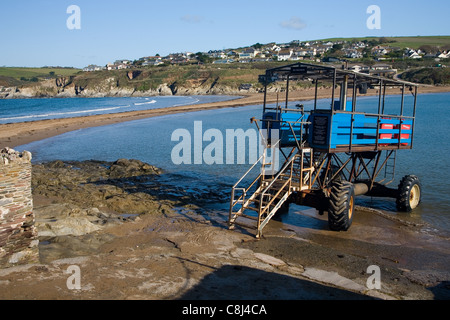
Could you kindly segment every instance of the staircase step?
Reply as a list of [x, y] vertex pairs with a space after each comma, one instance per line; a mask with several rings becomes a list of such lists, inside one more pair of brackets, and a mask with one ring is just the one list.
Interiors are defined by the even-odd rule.
[[245, 214], [241, 214], [240, 216], [251, 220], [258, 221], [258, 217], [252, 216]]
[[250, 207], [245, 207], [245, 209], [247, 209], [257, 212], [259, 212], [259, 209], [258, 208]]

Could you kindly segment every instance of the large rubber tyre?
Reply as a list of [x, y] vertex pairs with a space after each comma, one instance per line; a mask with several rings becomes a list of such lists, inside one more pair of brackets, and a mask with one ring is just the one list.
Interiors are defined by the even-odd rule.
[[400, 182], [398, 188], [398, 196], [396, 201], [397, 211], [410, 212], [416, 208], [420, 204], [421, 200], [421, 185], [418, 177], [414, 175], [408, 175], [403, 177]]
[[329, 201], [328, 218], [328, 222], [330, 230], [337, 231], [347, 231], [350, 227], [352, 223], [353, 219], [354, 207], [354, 201], [355, 197], [354, 188], [353, 184], [347, 181], [334, 181], [331, 187], [331, 191]]

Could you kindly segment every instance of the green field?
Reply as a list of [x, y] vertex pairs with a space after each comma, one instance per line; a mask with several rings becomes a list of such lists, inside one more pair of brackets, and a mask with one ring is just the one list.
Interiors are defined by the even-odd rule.
[[[388, 42], [384, 43], [394, 47], [418, 49], [420, 46], [427, 45], [433, 46], [440, 47], [450, 46], [450, 36], [422, 36], [408, 37], [382, 37], [388, 40]], [[353, 38], [335, 38], [323, 39], [320, 41], [351, 41], [355, 40], [360, 41], [366, 40], [368, 41], [373, 40], [377, 40], [381, 37], [357, 37]]]
[[53, 72], [55, 76], [69, 76], [74, 75], [80, 71], [79, 69], [65, 68], [33, 68], [11, 67], [0, 67], [0, 76], [12, 78], [19, 80], [22, 78], [30, 79], [34, 77], [38, 78], [42, 78], [49, 77], [51, 72]]

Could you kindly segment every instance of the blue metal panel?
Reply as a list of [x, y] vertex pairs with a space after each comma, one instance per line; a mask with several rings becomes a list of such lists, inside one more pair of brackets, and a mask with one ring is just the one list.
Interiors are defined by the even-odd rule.
[[280, 113], [281, 120], [280, 127], [280, 133], [281, 147], [296, 146], [297, 142], [301, 143], [300, 138], [301, 140], [302, 132], [301, 134], [302, 127], [301, 123], [303, 116], [299, 113]]
[[334, 149], [340, 146], [363, 146], [374, 147], [377, 142], [377, 132], [378, 134], [378, 145], [386, 145], [393, 144], [410, 145], [412, 140], [412, 120], [408, 119], [402, 121], [401, 139], [399, 139], [400, 129], [400, 118], [390, 118], [387, 116], [380, 119], [379, 127], [377, 130], [378, 120], [378, 116], [361, 114], [353, 114], [353, 129], [352, 126], [352, 113], [326, 113], [322, 112], [312, 114], [310, 118], [312, 124], [309, 130], [308, 141], [311, 147], [322, 149]]
[[[296, 141], [300, 139], [302, 135], [301, 132], [302, 128], [301, 123], [303, 115], [299, 113], [286, 113], [268, 112], [263, 115], [263, 120], [262, 128], [266, 130], [270, 122], [270, 128], [278, 130], [279, 138], [281, 140], [280, 145], [281, 147], [296, 146]], [[271, 137], [272, 132], [269, 132], [269, 137]], [[265, 120], [272, 120], [270, 121], [264, 121]]]

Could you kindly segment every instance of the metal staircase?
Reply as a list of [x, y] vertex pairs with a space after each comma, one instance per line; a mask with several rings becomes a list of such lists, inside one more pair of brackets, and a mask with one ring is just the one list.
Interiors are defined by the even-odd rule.
[[[263, 229], [274, 215], [286, 202], [293, 192], [311, 188], [313, 168], [312, 163], [312, 149], [294, 149], [296, 150], [285, 162], [281, 170], [275, 175], [267, 175], [265, 167], [271, 164], [265, 162], [265, 152], [258, 160], [243, 176], [232, 188], [229, 216], [229, 228], [234, 229], [236, 225], [248, 229], [252, 229], [256, 230], [256, 238], [260, 238], [262, 234]], [[261, 162], [261, 170], [259, 175], [246, 187], [240, 186], [250, 173]]]

